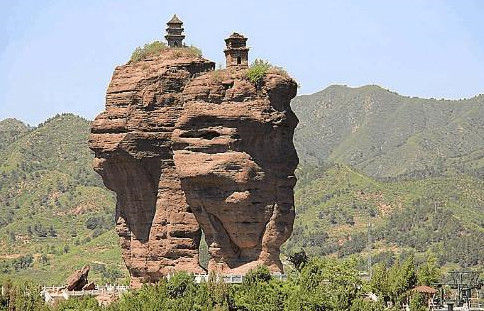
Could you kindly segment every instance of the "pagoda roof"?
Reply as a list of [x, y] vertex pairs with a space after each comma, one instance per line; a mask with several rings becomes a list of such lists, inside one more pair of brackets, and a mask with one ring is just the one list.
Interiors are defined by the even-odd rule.
[[229, 36], [229, 39], [234, 38], [241, 39], [245, 39], [247, 38], [242, 35], [238, 33], [234, 32]]
[[178, 18], [176, 14], [174, 14], [170, 21], [167, 22], [167, 24], [183, 24], [183, 22]]

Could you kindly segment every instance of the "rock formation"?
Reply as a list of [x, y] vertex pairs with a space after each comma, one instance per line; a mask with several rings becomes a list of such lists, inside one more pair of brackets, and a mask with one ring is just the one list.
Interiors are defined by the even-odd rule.
[[81, 269], [76, 271], [68, 278], [66, 287], [68, 291], [79, 291], [83, 289], [88, 283], [88, 274], [90, 270], [90, 266], [85, 266]]
[[182, 89], [195, 75], [214, 69], [214, 63], [201, 58], [188, 55], [179, 55], [178, 51], [169, 49], [157, 58], [127, 64], [116, 68], [108, 88], [106, 98], [106, 109], [93, 121], [89, 145], [96, 155], [94, 169], [101, 175], [106, 186], [117, 194], [116, 215], [116, 229], [121, 239], [122, 255], [132, 279], [132, 285], [137, 286], [141, 283], [157, 281], [161, 276], [175, 270], [185, 270], [191, 272], [203, 272], [198, 261], [198, 248], [201, 232], [200, 228], [186, 201], [174, 164], [171, 147], [171, 136], [183, 108]]
[[182, 270], [194, 273], [204, 272], [198, 261], [198, 250], [202, 229], [205, 234], [211, 257], [208, 269], [225, 273], [243, 273], [261, 262], [268, 265], [272, 271], [282, 271], [282, 265], [279, 259], [279, 247], [291, 234], [294, 217], [293, 190], [295, 183], [294, 171], [298, 162], [292, 139], [297, 120], [289, 105], [296, 92], [296, 83], [289, 77], [274, 70], [270, 71], [256, 85], [246, 79], [246, 69], [236, 68], [213, 71], [214, 63], [199, 57], [182, 53], [183, 49], [166, 49], [159, 56], [117, 67], [107, 90], [106, 109], [93, 122], [89, 144], [95, 155], [94, 169], [101, 175], [106, 186], [117, 194], [116, 217], [116, 229], [121, 239], [123, 257], [132, 278], [132, 285], [156, 281], [162, 276], [175, 270]]
[[96, 286], [94, 282], [90, 282], [88, 283], [82, 287], [82, 290], [93, 290], [97, 287]]
[[282, 271], [282, 265], [279, 259], [279, 247], [291, 235], [294, 215], [293, 188], [295, 184], [294, 170], [299, 162], [292, 142], [293, 132], [298, 120], [290, 107], [290, 99], [295, 96], [297, 87], [293, 80], [274, 71], [268, 73], [257, 85], [246, 80], [246, 71], [235, 68], [208, 73], [191, 81], [183, 90], [184, 108], [172, 137], [175, 164], [187, 202], [204, 232], [210, 255], [209, 269], [225, 273], [242, 274], [259, 264], [265, 264], [273, 271]]

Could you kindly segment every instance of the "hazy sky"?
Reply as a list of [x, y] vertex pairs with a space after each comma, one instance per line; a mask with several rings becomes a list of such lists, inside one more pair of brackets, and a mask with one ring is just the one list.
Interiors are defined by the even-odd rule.
[[285, 1], [281, 0], [204, 1], [84, 0], [42, 0], [1, 0], [0, 5], [0, 119], [15, 117], [34, 125], [57, 113], [72, 112], [91, 119], [103, 109], [105, 91], [115, 66], [126, 62], [135, 48], [147, 42], [163, 39], [165, 23], [175, 12], [185, 23], [186, 43], [196, 45], [202, 49], [204, 56], [218, 63], [223, 63], [224, 39], [234, 30], [249, 37], [250, 59], [262, 58], [285, 68], [301, 85], [298, 94], [307, 94], [319, 91], [332, 84], [346, 84], [352, 86], [378, 84], [404, 95], [442, 98], [457, 98], [470, 97], [484, 92], [484, 1], [394, 0]]

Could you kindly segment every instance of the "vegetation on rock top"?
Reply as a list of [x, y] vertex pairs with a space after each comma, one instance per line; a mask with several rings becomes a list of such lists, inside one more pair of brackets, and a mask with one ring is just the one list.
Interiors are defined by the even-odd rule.
[[147, 59], [155, 57], [159, 55], [164, 51], [170, 49], [174, 50], [173, 55], [175, 57], [189, 56], [196, 57], [201, 57], [202, 53], [200, 49], [194, 46], [185, 46], [177, 48], [170, 48], [164, 43], [160, 41], [153, 41], [155, 42], [145, 44], [143, 47], [137, 47], [131, 56], [130, 61], [133, 62], [138, 62]]
[[247, 74], [247, 78], [250, 82], [254, 83], [258, 83], [261, 79], [263, 79], [265, 75], [271, 71], [273, 71], [279, 74], [286, 76], [288, 76], [287, 72], [283, 69], [280, 67], [274, 66], [267, 61], [265, 61], [261, 59], [255, 59], [254, 61], [249, 67], [246, 74]]

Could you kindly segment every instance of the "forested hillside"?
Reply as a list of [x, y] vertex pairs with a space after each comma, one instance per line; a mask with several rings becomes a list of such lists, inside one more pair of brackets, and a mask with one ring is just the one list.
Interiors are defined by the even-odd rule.
[[0, 274], [2, 278], [12, 275], [56, 283], [64, 281], [68, 274], [84, 263], [94, 263], [94, 277], [99, 281], [115, 277], [124, 277], [124, 268], [121, 261], [117, 238], [113, 231], [114, 223], [114, 199], [112, 193], [103, 186], [99, 176], [91, 168], [92, 155], [87, 147], [87, 138], [89, 131], [89, 121], [73, 115], [65, 114], [48, 120], [34, 129], [29, 129], [18, 121], [10, 120], [2, 122], [1, 133], [7, 143], [1, 150], [0, 167], [1, 180], [0, 185]]
[[[484, 182], [478, 178], [464, 175], [449, 177], [438, 177], [419, 180], [391, 181], [379, 181], [359, 173], [346, 165], [336, 164], [325, 167], [301, 166], [298, 171], [298, 183], [295, 195], [296, 201], [297, 215], [293, 234], [285, 246], [286, 253], [292, 253], [302, 248], [310, 255], [335, 255], [342, 257], [354, 254], [363, 254], [361, 261], [364, 265], [370, 251], [374, 262], [383, 261], [389, 265], [400, 256], [416, 253], [418, 259], [423, 259], [429, 255], [436, 256], [440, 265], [467, 267], [475, 267], [484, 265], [484, 256], [482, 245], [484, 238]], [[371, 249], [367, 249], [369, 237]]]
[[295, 133], [295, 142], [301, 164], [299, 168], [296, 195], [297, 216], [294, 234], [286, 245], [286, 253], [302, 247], [312, 254], [335, 254], [339, 256], [360, 253], [367, 257], [370, 250], [374, 261], [392, 261], [402, 253], [415, 252], [423, 256], [427, 251], [435, 254], [442, 265], [474, 266], [483, 265], [484, 215], [484, 95], [456, 101], [406, 97], [374, 85], [357, 88], [335, 85], [315, 94], [296, 97], [291, 104], [300, 121]]
[[459, 172], [484, 177], [484, 94], [470, 99], [453, 101], [447, 100], [426, 99], [402, 96], [374, 85], [355, 88], [335, 85], [315, 94], [295, 97], [292, 106], [300, 122], [295, 134], [295, 140], [300, 158], [304, 161], [331, 163], [345, 163], [370, 176], [381, 178], [419, 178], [438, 175], [447, 175]]
[[29, 131], [29, 127], [20, 121], [15, 119], [10, 118], [0, 121], [0, 154], [4, 148], [17, 139], [23, 134]]

